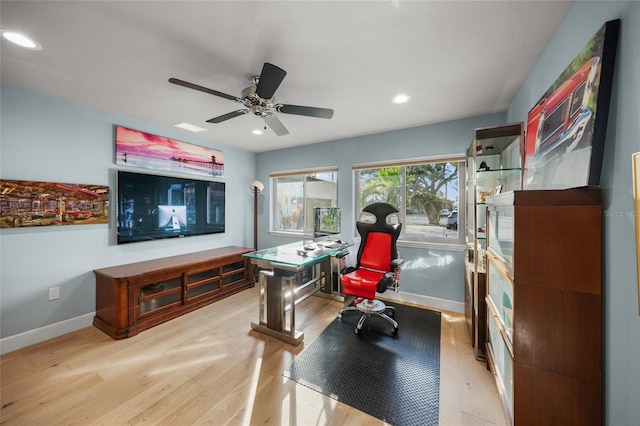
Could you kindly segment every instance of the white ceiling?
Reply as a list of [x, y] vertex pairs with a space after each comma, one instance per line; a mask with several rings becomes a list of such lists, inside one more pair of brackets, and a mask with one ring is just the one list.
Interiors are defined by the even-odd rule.
[[[197, 136], [253, 153], [380, 132], [505, 111], [574, 1], [188, 1], [4, 1], [0, 3], [1, 29], [25, 32], [44, 46], [40, 51], [28, 51], [1, 40], [1, 81], [52, 96], [169, 128], [182, 120], [209, 129]], [[272, 62], [288, 72], [276, 94], [277, 102], [335, 109], [334, 117], [329, 120], [284, 114], [277, 115], [291, 133], [280, 138], [269, 131], [257, 137], [250, 132], [265, 125], [260, 118], [249, 113], [219, 124], [206, 123], [207, 119], [242, 108], [239, 103], [167, 83], [171, 76], [236, 96], [261, 70], [263, 62]], [[390, 99], [400, 91], [413, 97], [408, 104], [394, 105]]]

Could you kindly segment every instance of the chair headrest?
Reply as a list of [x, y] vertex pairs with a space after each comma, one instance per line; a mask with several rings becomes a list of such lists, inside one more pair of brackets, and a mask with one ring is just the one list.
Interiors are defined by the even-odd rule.
[[399, 210], [392, 205], [387, 203], [373, 203], [364, 207], [358, 218], [357, 222], [369, 225], [377, 224], [381, 225], [385, 224], [394, 227], [400, 224]]

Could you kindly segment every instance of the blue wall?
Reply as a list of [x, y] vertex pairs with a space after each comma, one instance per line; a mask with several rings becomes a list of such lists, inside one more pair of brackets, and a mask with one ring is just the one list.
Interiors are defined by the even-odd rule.
[[[198, 139], [172, 128], [161, 128], [37, 94], [13, 86], [1, 85], [1, 143], [0, 176], [5, 179], [108, 185], [114, 201], [115, 180], [114, 125], [118, 124], [223, 151], [225, 160], [225, 180], [229, 196], [227, 200], [226, 233], [220, 234], [131, 244], [120, 246], [115, 244], [115, 202], [110, 205], [110, 224], [4, 229], [0, 230], [1, 280], [0, 324], [3, 338], [95, 312], [95, 279], [92, 271], [98, 268], [232, 245], [252, 247], [252, 195], [248, 188], [254, 178], [255, 154]], [[48, 301], [48, 288], [60, 286], [60, 300]]]
[[[338, 204], [342, 209], [342, 236], [350, 241], [355, 235], [354, 188], [354, 175], [352, 169], [353, 163], [360, 163], [440, 155], [463, 154], [471, 143], [476, 128], [505, 124], [504, 113], [382, 133], [257, 154], [256, 159], [256, 177], [266, 185], [259, 201], [259, 247], [264, 248], [301, 239], [269, 235], [269, 173], [275, 171], [286, 171], [328, 166], [338, 166]], [[402, 268], [401, 287], [402, 292], [459, 302], [464, 302], [464, 256], [463, 247], [445, 250], [437, 248], [414, 248], [399, 246], [400, 256], [406, 261]]]
[[578, 1], [572, 8], [527, 79], [507, 113], [510, 121], [524, 121], [529, 110], [593, 35], [607, 20], [620, 19], [621, 25], [601, 179], [604, 197], [603, 211], [604, 265], [603, 281], [604, 313], [604, 369], [605, 425], [631, 425], [640, 423], [640, 318], [638, 310], [638, 272], [636, 266], [636, 249], [634, 216], [640, 213], [634, 211], [632, 189], [631, 154], [640, 151], [640, 1]]

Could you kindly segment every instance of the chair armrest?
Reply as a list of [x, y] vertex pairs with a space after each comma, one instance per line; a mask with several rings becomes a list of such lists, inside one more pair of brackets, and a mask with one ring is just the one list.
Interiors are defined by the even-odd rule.
[[339, 259], [346, 257], [349, 253], [348, 251], [344, 251], [336, 254], [334, 256]]
[[340, 272], [340, 275], [345, 275], [355, 271], [356, 269], [355, 267], [351, 266], [343, 268]]
[[396, 269], [397, 268], [404, 263], [404, 259], [398, 258], [391, 260], [391, 265], [392, 269]]

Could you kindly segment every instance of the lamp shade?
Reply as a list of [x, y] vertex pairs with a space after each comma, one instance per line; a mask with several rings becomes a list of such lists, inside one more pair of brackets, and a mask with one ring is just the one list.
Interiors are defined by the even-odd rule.
[[250, 188], [259, 192], [263, 192], [262, 191], [264, 188], [264, 184], [261, 182], [257, 180], [254, 180], [251, 185]]

